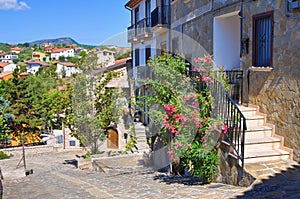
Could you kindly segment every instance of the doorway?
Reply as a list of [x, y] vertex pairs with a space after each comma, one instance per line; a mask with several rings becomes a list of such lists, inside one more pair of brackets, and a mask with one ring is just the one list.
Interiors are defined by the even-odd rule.
[[236, 12], [228, 13], [214, 18], [213, 31], [213, 50], [215, 65], [220, 67], [224, 66], [224, 70], [230, 70], [240, 68], [240, 18], [237, 10]]

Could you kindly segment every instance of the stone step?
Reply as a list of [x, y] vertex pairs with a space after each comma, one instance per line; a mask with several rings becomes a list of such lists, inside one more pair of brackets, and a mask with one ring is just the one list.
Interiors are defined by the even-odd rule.
[[250, 151], [254, 153], [255, 152], [259, 153], [263, 150], [268, 150], [279, 149], [281, 146], [281, 140], [277, 138], [271, 137], [268, 137], [264, 138], [258, 138], [246, 139], [245, 142], [245, 151]]
[[271, 137], [272, 135], [272, 128], [267, 126], [252, 126], [248, 127], [245, 133], [245, 140], [247, 141], [249, 139], [258, 139], [262, 138]]
[[239, 106], [237, 107], [240, 109], [244, 116], [252, 116], [256, 115], [257, 111], [257, 109], [253, 107]]
[[260, 162], [271, 161], [276, 160], [289, 159], [289, 152], [285, 151], [281, 149], [270, 150], [266, 150], [262, 149], [262, 150], [258, 152], [257, 150], [253, 151], [247, 150], [245, 150], [245, 160], [244, 158], [245, 163], [251, 163]]
[[258, 115], [254, 115], [252, 116], [246, 116], [246, 120], [247, 128], [249, 128], [257, 126], [263, 126], [265, 123], [265, 117], [263, 116]]

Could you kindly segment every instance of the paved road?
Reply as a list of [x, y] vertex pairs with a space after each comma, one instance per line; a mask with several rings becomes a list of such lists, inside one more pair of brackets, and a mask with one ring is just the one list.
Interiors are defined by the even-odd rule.
[[[192, 183], [188, 180], [175, 177], [171, 178], [162, 173], [155, 172], [150, 169], [146, 169], [141, 167], [134, 167], [125, 172], [121, 170], [109, 173], [102, 173], [91, 171], [77, 169], [73, 164], [77, 154], [83, 154], [79, 151], [75, 152], [65, 152], [44, 154], [29, 158], [27, 158], [27, 169], [33, 169], [34, 173], [25, 177], [15, 178], [8, 176], [7, 171], [15, 168], [19, 160], [15, 159], [0, 161], [2, 170], [6, 170], [3, 183], [4, 190], [3, 199], [24, 199], [29, 198], [36, 199], [55, 199], [62, 198], [66, 199], [81, 198], [150, 198], [233, 198], [242, 194], [245, 188], [231, 186], [227, 185], [219, 184], [202, 185], [196, 181]], [[14, 175], [20, 174], [24, 171], [19, 169]]]

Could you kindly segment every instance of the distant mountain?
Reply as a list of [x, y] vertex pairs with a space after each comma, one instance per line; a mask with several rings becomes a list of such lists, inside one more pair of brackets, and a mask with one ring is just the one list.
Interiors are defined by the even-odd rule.
[[73, 39], [69, 37], [61, 37], [63, 38], [50, 39], [46, 39], [34, 41], [29, 43], [31, 45], [40, 45], [44, 43], [62, 44], [64, 44], [68, 45], [75, 44], [80, 46], [80, 44]]

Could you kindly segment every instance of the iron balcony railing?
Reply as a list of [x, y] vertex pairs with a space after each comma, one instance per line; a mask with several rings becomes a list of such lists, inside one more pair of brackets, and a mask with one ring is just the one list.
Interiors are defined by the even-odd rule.
[[[214, 102], [212, 108], [212, 117], [216, 119], [220, 119], [224, 122], [227, 127], [227, 131], [224, 137], [223, 141], [229, 144], [234, 149], [234, 153], [229, 154], [241, 161], [242, 168], [242, 172], [244, 172], [244, 160], [245, 138], [245, 131], [247, 130], [246, 119], [240, 110], [235, 100], [234, 100], [221, 82], [215, 78], [211, 84], [204, 83], [198, 80], [201, 76], [198, 71], [188, 71], [188, 75], [192, 80], [194, 84], [197, 82], [196, 87], [197, 91], [209, 88], [211, 94], [214, 99]], [[232, 80], [238, 79], [234, 72], [226, 71], [220, 74], [225, 76], [223, 77], [228, 77], [228, 85]], [[241, 74], [240, 72], [236, 74]]]
[[136, 37], [136, 25], [135, 24], [131, 25], [131, 26], [127, 28], [127, 38], [129, 42], [135, 39]]
[[147, 35], [151, 34], [151, 18], [145, 18], [137, 22], [136, 26], [137, 30], [136, 32], [137, 36], [149, 36]]
[[151, 13], [151, 26], [154, 27], [158, 25], [164, 25], [168, 24], [168, 6], [162, 6], [155, 8]]
[[151, 18], [145, 18], [141, 20], [127, 28], [127, 37], [129, 42], [134, 40], [138, 38], [136, 37], [147, 37], [151, 36], [152, 31], [151, 30]]

